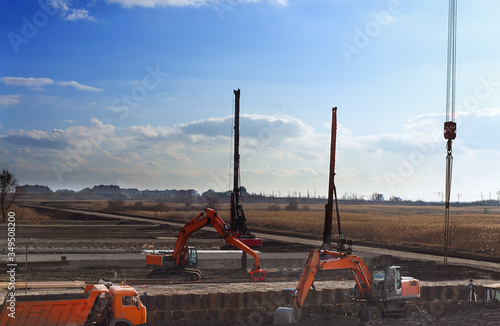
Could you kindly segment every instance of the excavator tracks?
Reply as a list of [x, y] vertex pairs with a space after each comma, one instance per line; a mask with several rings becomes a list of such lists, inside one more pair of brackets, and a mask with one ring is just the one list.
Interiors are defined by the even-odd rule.
[[154, 270], [148, 274], [147, 278], [151, 280], [157, 279], [163, 281], [171, 281], [174, 283], [178, 283], [199, 281], [202, 276], [202, 272], [196, 269], [188, 268], [170, 268], [168, 269], [158, 269]]

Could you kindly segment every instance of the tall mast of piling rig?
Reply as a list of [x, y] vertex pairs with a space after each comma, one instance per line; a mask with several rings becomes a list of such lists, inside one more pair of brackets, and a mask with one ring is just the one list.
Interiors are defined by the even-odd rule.
[[[255, 236], [247, 229], [246, 218], [241, 198], [240, 175], [239, 133], [240, 115], [240, 89], [233, 90], [235, 98], [234, 132], [234, 159], [233, 182], [233, 191], [231, 195], [230, 212], [230, 222], [231, 230], [238, 239], [249, 247], [262, 247], [262, 239]], [[244, 251], [242, 258], [242, 267], [246, 269], [246, 254]]]
[[335, 171], [335, 160], [336, 144], [337, 122], [336, 114], [337, 110], [337, 106], [332, 109], [332, 122], [331, 139], [330, 162], [329, 182], [328, 197], [328, 201], [325, 207], [325, 217], [323, 237], [323, 247], [329, 248], [331, 241], [331, 237], [333, 217], [333, 206], [334, 202], [337, 216], [338, 236], [339, 237], [337, 250], [341, 252], [345, 251], [345, 243], [339, 211], [336, 190], [334, 181]]
[[240, 89], [234, 90], [233, 91], [235, 98], [234, 133], [234, 160], [233, 183], [233, 191], [231, 197], [231, 206], [230, 219], [231, 231], [240, 233], [241, 234], [246, 234], [246, 219], [240, 197], [239, 172], [240, 159], [239, 148], [239, 126], [240, 104]]

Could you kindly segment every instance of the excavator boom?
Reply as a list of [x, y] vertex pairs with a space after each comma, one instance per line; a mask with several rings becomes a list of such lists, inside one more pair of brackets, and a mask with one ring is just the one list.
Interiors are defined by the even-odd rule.
[[[371, 288], [371, 273], [366, 265], [360, 257], [353, 255], [349, 255], [344, 252], [337, 252], [317, 249], [311, 251], [307, 261], [302, 271], [301, 277], [294, 293], [292, 296], [292, 305], [299, 309], [301, 308], [313, 283], [318, 270], [334, 270], [350, 269], [355, 277], [356, 284], [363, 298], [369, 296]], [[331, 257], [324, 260], [319, 259], [321, 255], [327, 255]]]

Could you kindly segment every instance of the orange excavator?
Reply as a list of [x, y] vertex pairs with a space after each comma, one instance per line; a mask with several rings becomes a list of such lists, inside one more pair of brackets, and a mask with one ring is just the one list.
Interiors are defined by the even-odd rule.
[[[383, 316], [395, 315], [410, 316], [419, 314], [419, 308], [414, 304], [410, 303], [409, 299], [416, 299], [420, 297], [420, 281], [411, 277], [401, 277], [400, 266], [388, 266], [374, 267], [371, 271], [360, 257], [351, 254], [351, 246], [339, 252], [321, 249], [312, 250], [302, 271], [301, 278], [292, 296], [292, 308], [284, 307], [278, 308], [274, 314], [275, 324], [291, 323], [297, 319], [298, 314], [297, 309], [301, 309], [309, 291], [313, 285], [316, 274], [320, 270], [351, 270], [356, 283], [353, 293], [353, 302], [349, 304], [344, 304], [342, 308], [345, 315], [359, 318], [364, 321], [374, 321], [379, 319]], [[324, 260], [320, 257], [329, 257]]]
[[187, 223], [181, 230], [178, 235], [174, 250], [172, 253], [161, 252], [157, 254], [147, 254], [145, 264], [162, 268], [154, 270], [147, 276], [150, 278], [168, 278], [172, 276], [186, 276], [186, 279], [193, 281], [201, 279], [201, 271], [190, 267], [196, 267], [198, 257], [196, 249], [188, 246], [189, 239], [192, 234], [204, 227], [208, 225], [212, 225], [223, 239], [229, 244], [240, 249], [254, 258], [254, 265], [250, 272], [250, 281], [265, 281], [267, 272], [261, 269], [259, 256], [256, 252], [235, 237], [232, 233], [229, 228], [215, 210], [208, 208], [197, 216]]

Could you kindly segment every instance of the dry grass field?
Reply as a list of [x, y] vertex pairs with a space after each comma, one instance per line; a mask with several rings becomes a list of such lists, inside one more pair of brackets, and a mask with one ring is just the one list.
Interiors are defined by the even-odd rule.
[[[343, 205], [339, 208], [345, 237], [393, 244], [420, 245], [442, 247], [444, 239], [444, 208], [433, 206], [351, 205]], [[500, 207], [485, 208], [481, 207], [459, 207], [451, 209], [451, 227], [450, 231], [451, 247], [458, 250], [477, 251], [494, 255], [500, 253]], [[312, 206], [306, 211], [288, 211], [284, 210], [272, 211], [247, 205], [246, 212], [248, 223], [275, 229], [297, 230], [301, 232], [323, 234], [324, 210], [323, 205]], [[334, 221], [334, 234], [336, 230], [336, 222]]]
[[[444, 235], [444, 206], [364, 205], [348, 205], [341, 203], [339, 206], [345, 238], [349, 239], [360, 240], [399, 245], [443, 247]], [[500, 206], [467, 206], [465, 207], [451, 207], [450, 228], [451, 249], [475, 252], [496, 256], [500, 255]], [[270, 230], [275, 231], [284, 230], [321, 236], [323, 231], [324, 215], [324, 204], [298, 205], [298, 210], [286, 210], [286, 204], [272, 205], [268, 204], [244, 204], [249, 229]], [[187, 221], [203, 210], [203, 204], [192, 204], [158, 203], [146, 200], [140, 204], [136, 201], [125, 201], [120, 211], [135, 215]], [[104, 211], [108, 209], [109, 202], [105, 200], [89, 201], [60, 202], [61, 206], [82, 209]], [[216, 208], [223, 219], [229, 223], [229, 208], [227, 204], [219, 204]], [[34, 219], [32, 211], [25, 209], [25, 213]], [[333, 234], [336, 234], [336, 223], [334, 214]], [[59, 203], [51, 202], [51, 206]]]

